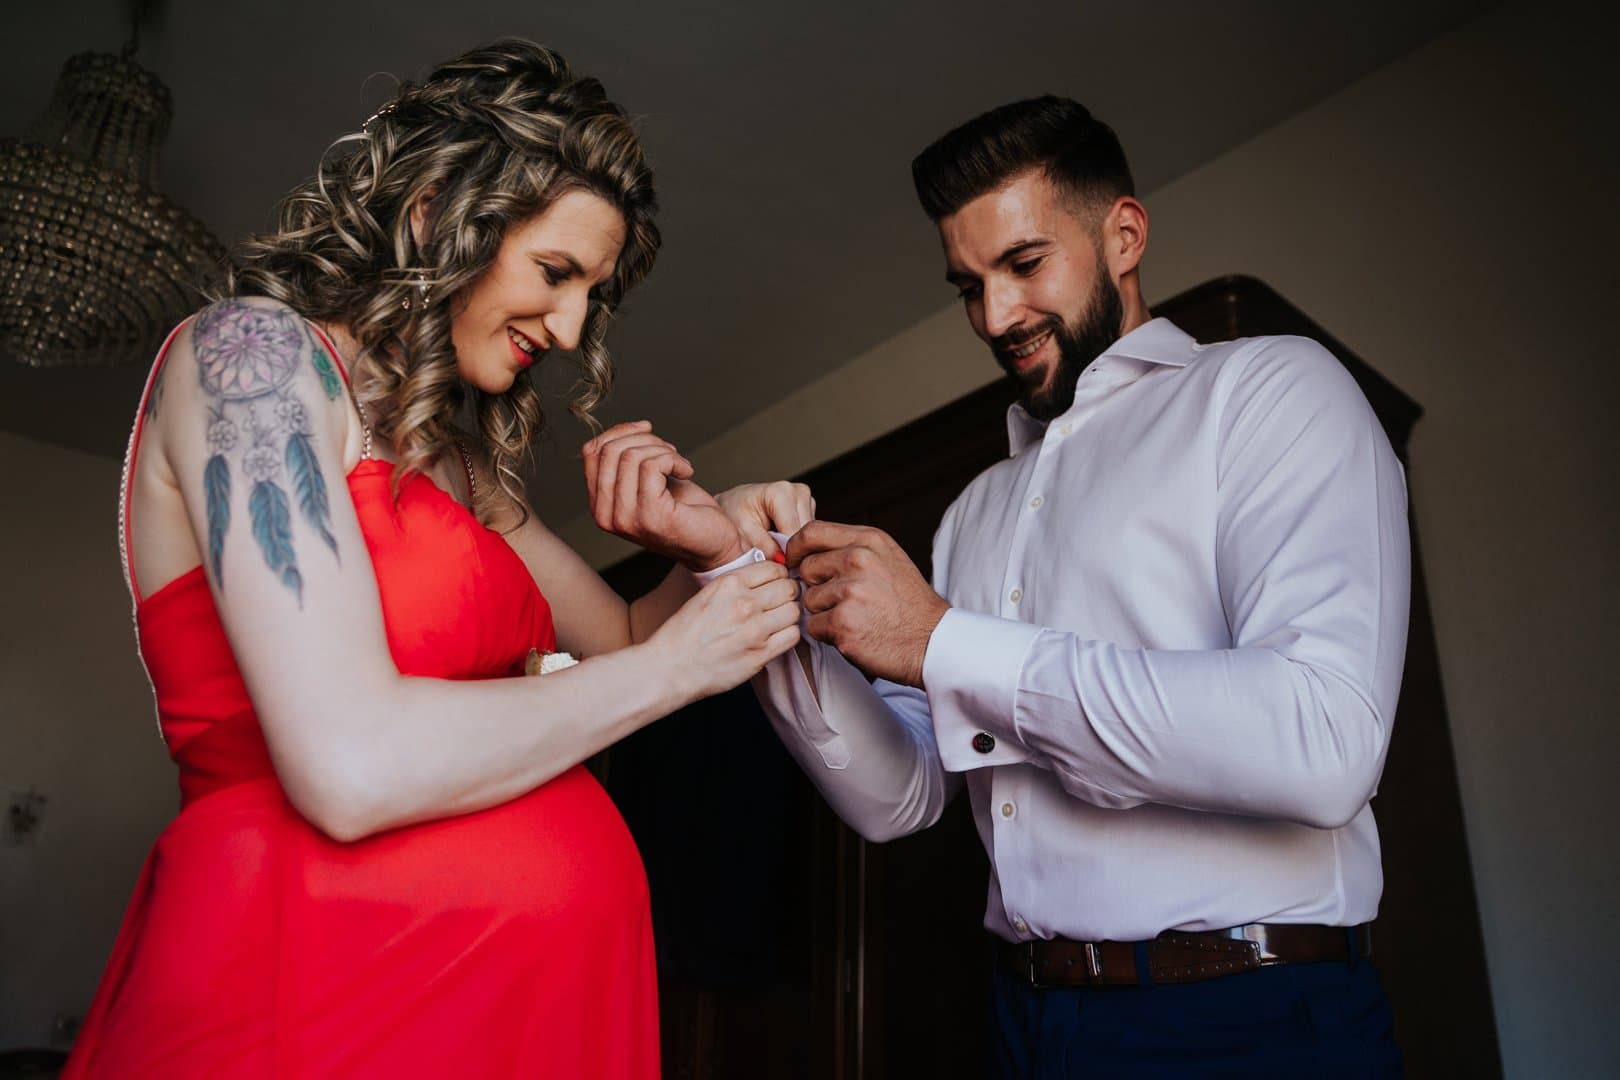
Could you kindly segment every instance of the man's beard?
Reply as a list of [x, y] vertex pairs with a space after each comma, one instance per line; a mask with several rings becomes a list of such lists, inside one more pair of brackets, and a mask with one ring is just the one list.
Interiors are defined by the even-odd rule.
[[[1118, 339], [1123, 321], [1123, 304], [1117, 288], [1106, 273], [1098, 273], [1097, 283], [1077, 324], [1069, 327], [1054, 316], [1031, 328], [1024, 328], [991, 340], [992, 350], [999, 364], [1023, 384], [1019, 402], [1031, 417], [1041, 422], [1048, 422], [1067, 411], [1072, 404], [1077, 381], [1086, 367]], [[1019, 373], [1006, 351], [1044, 335], [1052, 331], [1059, 354], [1049, 380], [1045, 368]]]

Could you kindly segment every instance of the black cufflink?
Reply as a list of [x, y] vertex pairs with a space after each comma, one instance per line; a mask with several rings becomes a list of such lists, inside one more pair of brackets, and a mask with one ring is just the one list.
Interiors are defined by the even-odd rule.
[[974, 736], [972, 740], [973, 749], [982, 754], [987, 754], [995, 749], [995, 738], [988, 733], [981, 731]]

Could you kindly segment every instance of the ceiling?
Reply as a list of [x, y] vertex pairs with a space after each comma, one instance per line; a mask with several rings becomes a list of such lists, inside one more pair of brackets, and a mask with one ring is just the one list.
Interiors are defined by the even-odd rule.
[[[1147, 193], [1489, 8], [1482, 0], [1231, 0], [1225, 3], [883, 3], [830, 0], [821, 4], [489, 1], [349, 3], [171, 3], [143, 31], [137, 58], [172, 87], [177, 115], [161, 163], [160, 189], [229, 241], [266, 226], [278, 196], [304, 176], [333, 137], [353, 129], [392, 94], [392, 75], [416, 77], [436, 62], [492, 37], [520, 34], [558, 49], [638, 117], [659, 176], [665, 246], [652, 276], [628, 301], [610, 337], [620, 379], [603, 419], [651, 418], [677, 444], [695, 449], [774, 401], [952, 302], [932, 228], [913, 203], [909, 158], [943, 130], [995, 104], [1048, 91], [1078, 98], [1117, 129]], [[0, 135], [20, 134], [44, 106], [63, 60], [80, 50], [116, 51], [127, 36], [128, 0], [9, 5], [0, 68]], [[121, 454], [143, 372], [37, 370], [1, 363], [0, 428], [103, 454]], [[565, 521], [584, 507], [573, 459], [584, 433], [559, 406], [532, 487], [542, 517]], [[569, 383], [559, 371], [541, 382], [560, 391]]]

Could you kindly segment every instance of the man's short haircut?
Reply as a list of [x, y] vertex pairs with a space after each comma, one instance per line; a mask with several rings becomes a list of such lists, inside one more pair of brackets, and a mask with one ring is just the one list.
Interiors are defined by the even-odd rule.
[[1075, 101], [1050, 95], [999, 106], [949, 131], [921, 152], [912, 162], [913, 179], [922, 207], [934, 223], [951, 215], [976, 198], [997, 189], [1030, 169], [1041, 168], [1053, 184], [1082, 211], [1101, 212], [1121, 196], [1134, 195], [1134, 184], [1123, 149], [1112, 129]]

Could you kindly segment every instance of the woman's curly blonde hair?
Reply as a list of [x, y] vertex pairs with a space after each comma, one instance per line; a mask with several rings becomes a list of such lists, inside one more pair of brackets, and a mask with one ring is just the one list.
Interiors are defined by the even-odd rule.
[[[524, 371], [502, 395], [488, 395], [459, 381], [450, 325], [455, 302], [492, 264], [508, 230], [531, 219], [568, 191], [588, 190], [618, 208], [628, 229], [613, 277], [593, 291], [577, 351], [583, 372], [570, 411], [597, 430], [591, 413], [612, 387], [613, 368], [603, 340], [610, 317], [624, 294], [649, 272], [660, 244], [652, 170], [630, 121], [596, 79], [575, 75], [561, 55], [527, 41], [505, 38], [438, 66], [422, 84], [409, 84], [361, 130], [332, 144], [314, 177], [291, 192], [279, 206], [277, 230], [242, 242], [225, 282], [226, 294], [271, 296], [316, 321], [331, 320], [347, 328], [361, 348], [351, 362], [372, 375], [361, 401], [398, 404], [376, 426], [400, 454], [400, 479], [454, 452], [453, 418], [469, 394], [499, 491], [480, 490], [477, 510], [486, 521], [502, 500], [522, 520], [525, 510], [518, 463], [544, 427], [540, 397]], [[426, 197], [428, 235], [420, 250], [412, 234], [411, 206]], [[428, 288], [429, 303], [419, 303], [419, 284]]]

